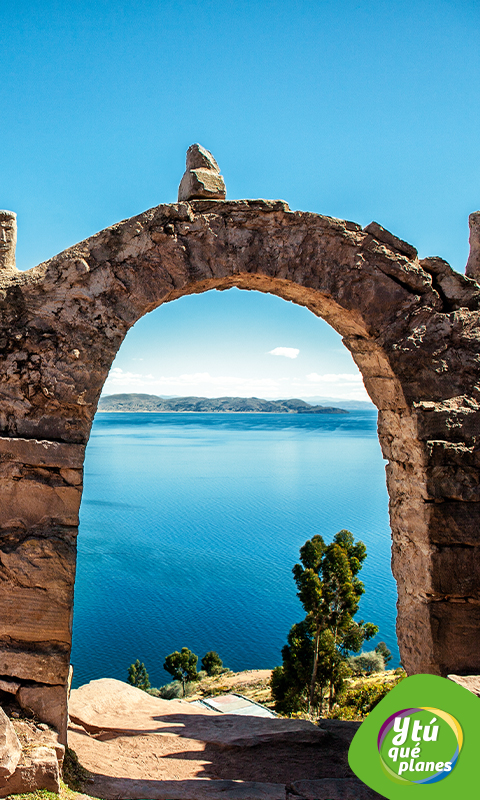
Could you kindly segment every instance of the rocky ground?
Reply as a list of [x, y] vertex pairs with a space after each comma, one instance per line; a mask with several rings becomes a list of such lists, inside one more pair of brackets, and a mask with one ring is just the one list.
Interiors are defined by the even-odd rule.
[[[169, 800], [278, 800], [308, 798], [359, 799], [379, 797], [357, 781], [348, 767], [347, 756], [349, 744], [360, 723], [322, 720], [321, 727], [303, 719], [270, 719], [222, 714], [200, 708], [184, 700], [168, 701], [153, 697], [120, 681], [103, 678], [73, 691], [70, 704], [69, 744], [89, 774], [83, 791], [92, 796], [114, 800], [118, 798]], [[242, 694], [261, 692], [268, 671], [256, 671], [245, 675], [225, 676], [216, 682], [227, 691], [242, 689]]]

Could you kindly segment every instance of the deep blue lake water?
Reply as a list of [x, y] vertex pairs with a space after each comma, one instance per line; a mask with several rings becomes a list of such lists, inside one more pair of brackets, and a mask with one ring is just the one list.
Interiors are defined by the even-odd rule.
[[337, 531], [346, 527], [366, 543], [368, 555], [360, 576], [366, 587], [359, 616], [380, 626], [378, 640], [385, 640], [399, 664], [395, 630], [396, 590], [390, 567], [390, 535], [384, 465], [376, 433], [376, 411], [361, 411], [340, 415], [232, 414], [130, 414], [98, 413], [87, 449], [79, 539], [72, 657], [75, 687], [95, 678], [112, 677], [126, 680], [128, 667], [137, 657], [146, 664], [152, 685], [163, 685], [171, 678], [162, 668], [165, 655], [186, 645], [200, 657], [213, 648], [231, 669], [270, 668], [281, 663], [281, 650], [291, 625], [304, 617], [291, 572], [301, 545], [317, 532], [329, 542]]

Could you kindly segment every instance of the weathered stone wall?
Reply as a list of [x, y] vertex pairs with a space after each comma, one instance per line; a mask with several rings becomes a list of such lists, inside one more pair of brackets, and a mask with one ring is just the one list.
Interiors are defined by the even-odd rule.
[[43, 719], [49, 712], [62, 721], [69, 664], [76, 543], [84, 451], [102, 387], [124, 335], [141, 316], [164, 303], [187, 294], [232, 287], [272, 293], [306, 307], [337, 329], [361, 370], [367, 390], [379, 410], [379, 437], [386, 460], [393, 545], [393, 570], [398, 586], [398, 634], [403, 663], [409, 672], [458, 673], [480, 671], [480, 537], [479, 426], [480, 372], [479, 285], [471, 278], [460, 276], [438, 257], [419, 261], [415, 250], [374, 223], [364, 230], [354, 223], [291, 210], [283, 202], [202, 200], [160, 206], [105, 230], [24, 274], [14, 270], [10, 261], [0, 273], [0, 469], [2, 474], [0, 509], [0, 678], [19, 685]]

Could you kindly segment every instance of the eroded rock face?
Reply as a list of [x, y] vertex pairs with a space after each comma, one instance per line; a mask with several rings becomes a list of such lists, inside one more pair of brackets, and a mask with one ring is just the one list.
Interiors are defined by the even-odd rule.
[[398, 587], [398, 634], [402, 660], [408, 672], [480, 673], [480, 478], [480, 367], [479, 286], [474, 279], [458, 275], [440, 258], [417, 260], [415, 249], [377, 225], [364, 230], [354, 223], [309, 213], [292, 212], [283, 201], [247, 201], [196, 200], [157, 207], [96, 234], [28, 272], [0, 271], [0, 473], [2, 478], [0, 504], [0, 674], [4, 680], [58, 688], [66, 700], [71, 633], [76, 543], [84, 451], [103, 384], [126, 331], [145, 313], [182, 295], [232, 287], [268, 292], [307, 307], [338, 330], [361, 371], [367, 390], [379, 410], [379, 437], [387, 467], [393, 547], [393, 569]]

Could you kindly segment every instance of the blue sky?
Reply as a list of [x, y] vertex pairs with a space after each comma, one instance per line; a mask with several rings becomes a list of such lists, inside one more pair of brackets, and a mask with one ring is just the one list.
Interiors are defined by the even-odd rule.
[[[118, 2], [27, 2], [3, 5], [0, 11], [2, 177], [0, 206], [18, 213], [17, 266], [27, 269], [110, 224], [161, 203], [175, 201], [187, 147], [195, 140], [212, 150], [222, 169], [229, 198], [284, 198], [291, 207], [367, 223], [374, 219], [419, 248], [420, 256], [440, 255], [462, 272], [468, 255], [468, 214], [480, 207], [480, 160], [477, 153], [480, 124], [480, 4], [476, 2], [362, 2], [201, 0]], [[145, 391], [162, 394], [366, 397], [355, 366], [337, 335], [308, 312], [276, 298], [233, 290], [182, 299], [141, 320], [129, 334], [117, 358], [105, 391]], [[298, 350], [296, 356], [270, 354], [279, 347]]]

